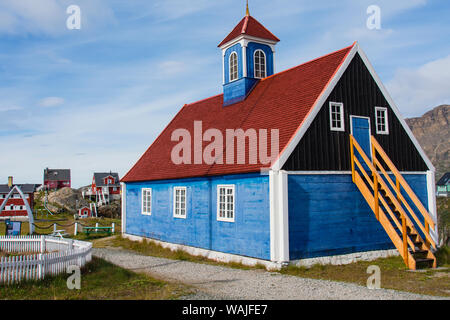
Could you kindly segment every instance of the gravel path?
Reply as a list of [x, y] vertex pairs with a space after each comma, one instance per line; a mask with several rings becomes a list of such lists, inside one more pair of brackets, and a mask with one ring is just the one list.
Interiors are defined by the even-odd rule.
[[302, 278], [261, 270], [243, 270], [205, 264], [165, 259], [142, 255], [121, 249], [103, 248], [94, 250], [94, 256], [104, 259], [123, 268], [138, 272], [145, 272], [157, 279], [181, 282], [196, 287], [197, 293], [185, 298], [195, 300], [213, 299], [250, 300], [271, 300], [275, 299], [286, 300], [309, 300], [318, 299], [351, 300], [355, 299], [372, 300], [435, 299], [435, 297], [426, 296], [386, 289], [373, 290], [354, 284]]

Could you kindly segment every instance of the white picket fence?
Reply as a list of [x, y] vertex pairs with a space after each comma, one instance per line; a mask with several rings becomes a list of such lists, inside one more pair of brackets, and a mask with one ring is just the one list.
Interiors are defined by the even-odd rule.
[[87, 263], [91, 261], [92, 255], [92, 243], [70, 239], [64, 239], [47, 236], [0, 236], [0, 251], [7, 253], [32, 253], [34, 254], [20, 255], [0, 258], [0, 283], [10, 284], [19, 282], [23, 280], [37, 280], [45, 278], [46, 275], [57, 275], [66, 272], [68, 266], [76, 265], [82, 267]]

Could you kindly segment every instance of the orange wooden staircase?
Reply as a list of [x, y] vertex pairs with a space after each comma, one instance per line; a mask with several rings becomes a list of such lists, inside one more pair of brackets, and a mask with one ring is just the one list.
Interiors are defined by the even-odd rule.
[[[436, 268], [436, 258], [432, 252], [432, 248], [436, 249], [436, 244], [430, 234], [430, 228], [435, 229], [435, 223], [429, 213], [412, 190], [375, 138], [371, 135], [372, 161], [367, 156], [354, 137], [350, 134], [350, 140], [352, 175], [352, 179], [366, 200], [370, 207], [404, 260], [407, 267], [412, 270], [424, 268]], [[418, 218], [416, 211], [423, 219], [424, 223]], [[423, 239], [417, 229], [419, 229], [425, 238]], [[409, 204], [404, 196], [410, 199]], [[395, 183], [391, 177], [395, 178]]]

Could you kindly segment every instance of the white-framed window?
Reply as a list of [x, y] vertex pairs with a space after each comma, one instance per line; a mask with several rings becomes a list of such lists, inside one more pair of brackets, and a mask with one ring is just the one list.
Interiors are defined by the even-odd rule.
[[230, 82], [238, 79], [238, 56], [236, 52], [232, 52], [229, 59], [229, 72]]
[[218, 185], [217, 188], [217, 221], [234, 222], [235, 220], [235, 185]]
[[387, 108], [383, 107], [375, 107], [376, 128], [376, 133], [379, 134], [389, 134], [388, 119], [388, 112]]
[[186, 206], [187, 194], [187, 188], [185, 187], [174, 187], [174, 208], [173, 213], [175, 218], [182, 218], [186, 219], [187, 205]]
[[151, 215], [152, 211], [152, 189], [150, 188], [146, 188], [142, 189], [142, 214], [145, 215]]
[[254, 73], [255, 78], [261, 79], [266, 77], [267, 72], [266, 71], [266, 65], [267, 65], [266, 61], [266, 57], [265, 53], [261, 50], [256, 50], [254, 54]]
[[345, 131], [344, 123], [344, 107], [343, 103], [330, 102], [329, 106], [330, 118], [330, 130], [335, 131]]

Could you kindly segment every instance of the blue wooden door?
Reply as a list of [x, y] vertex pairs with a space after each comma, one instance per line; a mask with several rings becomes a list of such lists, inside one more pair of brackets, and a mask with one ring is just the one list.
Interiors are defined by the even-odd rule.
[[[352, 134], [355, 139], [361, 147], [366, 155], [370, 160], [372, 159], [371, 155], [370, 126], [370, 118], [365, 118], [353, 116], [351, 117], [352, 127]], [[359, 154], [355, 148], [355, 153], [358, 159], [366, 170], [369, 170], [369, 167], [365, 163], [365, 162]]]

